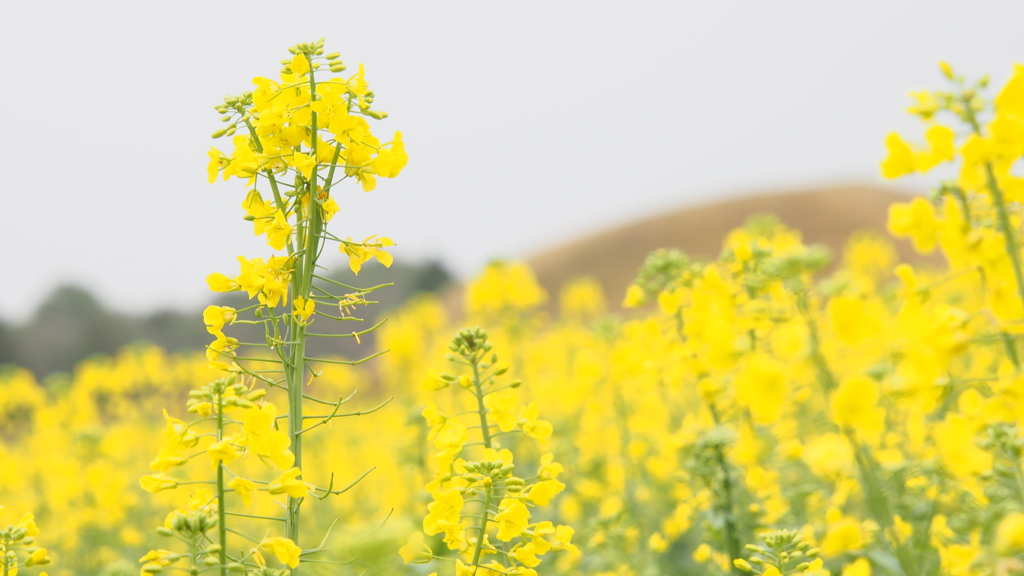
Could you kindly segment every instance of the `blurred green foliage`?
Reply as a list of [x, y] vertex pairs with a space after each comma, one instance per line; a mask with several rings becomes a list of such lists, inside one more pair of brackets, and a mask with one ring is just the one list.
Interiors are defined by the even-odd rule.
[[[79, 361], [95, 354], [111, 355], [126, 344], [142, 341], [153, 343], [169, 351], [200, 350], [213, 340], [204, 327], [202, 312], [205, 305], [190, 311], [159, 311], [144, 315], [130, 315], [109, 310], [87, 289], [73, 285], [64, 285], [57, 288], [24, 324], [16, 325], [0, 321], [0, 365], [11, 363], [30, 369], [41, 379], [55, 373], [70, 372]], [[385, 317], [387, 312], [419, 293], [439, 292], [449, 285], [452, 277], [440, 263], [432, 262], [412, 265], [396, 263], [389, 269], [375, 262], [366, 264], [357, 278], [348, 268], [326, 275], [333, 280], [361, 288], [390, 283], [395, 284], [375, 291], [367, 298], [381, 303], [352, 312], [365, 320], [361, 322], [324, 322], [314, 331], [324, 333], [338, 333], [342, 330], [363, 330]], [[372, 333], [362, 337], [363, 344], [357, 352], [353, 338], [328, 338], [312, 339], [310, 347], [314, 355], [338, 355], [352, 357], [373, 348], [374, 340]], [[242, 308], [248, 305], [244, 293], [211, 296], [208, 303]], [[263, 341], [260, 327], [236, 325], [231, 334], [244, 341]]]

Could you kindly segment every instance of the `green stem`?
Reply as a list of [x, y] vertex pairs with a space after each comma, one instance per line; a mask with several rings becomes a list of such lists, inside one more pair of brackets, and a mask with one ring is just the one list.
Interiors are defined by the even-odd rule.
[[[1015, 231], [1012, 226], [1003, 193], [999, 185], [990, 161], [986, 161], [984, 165], [987, 186], [989, 189], [998, 214], [1001, 231], [1004, 237], [1005, 245], [1013, 267], [1018, 293], [1022, 306], [1024, 306], [1024, 269], [1022, 269], [1020, 250], [1018, 244]], [[982, 132], [969, 98], [962, 98], [965, 109], [965, 116], [974, 133], [982, 137]]]
[[485, 500], [477, 537], [477, 541], [473, 555], [472, 564], [474, 567], [473, 575], [475, 576], [479, 567], [479, 562], [487, 524], [489, 520], [489, 509], [492, 496], [492, 488], [489, 487], [486, 489]]
[[[722, 488], [725, 503], [723, 516], [725, 520], [726, 541], [730, 558], [731, 573], [739, 575], [745, 573], [732, 563], [741, 557], [742, 552], [737, 528], [734, 521], [735, 509], [733, 490], [730, 473], [725, 456], [723, 446], [717, 446], [714, 450], [716, 461], [723, 475]], [[709, 403], [709, 410], [716, 425], [721, 425], [720, 417], [714, 404]]]
[[[217, 483], [218, 513], [218, 535], [220, 547], [219, 554], [220, 572], [221, 576], [227, 576], [226, 506], [225, 499], [224, 464], [222, 460], [217, 465]], [[217, 394], [217, 442], [223, 441], [224, 424], [223, 407], [223, 388], [227, 385], [224, 383], [218, 387]]]
[[483, 402], [484, 396], [480, 379], [478, 360], [474, 359], [472, 363], [473, 373], [473, 381], [475, 389], [475, 396], [476, 396], [481, 429], [482, 433], [483, 443], [486, 448], [491, 448], [491, 436], [486, 415], [486, 409]]
[[[842, 428], [843, 432], [847, 437], [854, 451], [869, 508], [876, 521], [894, 539], [891, 543], [898, 560], [906, 576], [918, 576], [918, 572], [913, 556], [904, 544], [899, 541], [894, 529], [893, 514], [887, 498], [881, 487], [874, 462], [866, 448], [858, 441], [853, 431], [848, 428]], [[811, 353], [818, 375], [819, 382], [823, 385], [826, 400], [837, 385], [836, 379], [821, 349], [817, 325], [810, 311], [806, 289], [801, 289], [797, 296], [797, 305], [807, 324], [810, 337]]]
[[1023, 307], [1024, 305], [1024, 270], [1022, 270], [1021, 257], [1015, 231], [1011, 224], [1004, 196], [999, 186], [990, 162], [985, 162], [986, 179], [999, 215], [1000, 227], [1005, 239], [1006, 250], [1009, 254], [1013, 268], [1019, 296]]

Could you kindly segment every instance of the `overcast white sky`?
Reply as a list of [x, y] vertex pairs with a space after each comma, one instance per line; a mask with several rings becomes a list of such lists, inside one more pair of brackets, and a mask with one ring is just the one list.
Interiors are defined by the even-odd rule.
[[694, 2], [419, 1], [411, 2], [104, 2], [7, 2], [0, 18], [0, 44], [7, 74], [0, 95], [3, 119], [0, 143], [0, 233], [6, 264], [0, 279], [0, 319], [22, 320], [59, 281], [77, 281], [95, 290], [112, 308], [139, 311], [197, 305], [209, 297], [203, 278], [212, 271], [235, 272], [239, 253], [255, 258], [269, 251], [241, 218], [242, 187], [233, 183], [206, 184], [208, 135], [221, 126], [212, 108], [225, 94], [247, 90], [253, 76], [275, 74], [288, 45], [321, 37], [353, 67], [363, 61], [380, 109], [391, 113], [379, 131], [403, 130], [411, 159], [404, 173], [367, 195], [353, 186], [343, 192], [343, 213], [331, 225], [342, 236], [391, 235], [398, 259], [441, 258], [459, 274], [469, 275], [492, 256], [519, 257], [576, 235], [674, 207], [754, 190], [855, 179], [875, 182], [885, 134], [895, 128], [913, 134], [918, 126], [902, 112], [908, 90], [942, 85], [935, 63], [943, 57], [965, 73], [1005, 79], [1014, 61], [1024, 61], [1024, 5], [1020, 1]]

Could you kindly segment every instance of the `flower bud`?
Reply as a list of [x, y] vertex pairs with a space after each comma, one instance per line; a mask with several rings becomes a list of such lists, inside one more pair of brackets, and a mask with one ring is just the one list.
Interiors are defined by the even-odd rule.
[[520, 380], [516, 380], [511, 383], [510, 382], [510, 387], [514, 389], [520, 387], [522, 383], [522, 381]]
[[267, 393], [265, 389], [259, 389], [251, 392], [245, 396], [246, 399], [253, 402], [260, 399], [264, 397]]
[[944, 61], [940, 61], [939, 65], [943, 75], [947, 77], [947, 79], [954, 80], [954, 73], [951, 67], [948, 63]]
[[212, 134], [212, 139], [217, 139], [222, 137], [226, 134], [227, 130], [226, 129], [222, 129], [217, 131]]
[[505, 374], [509, 369], [509, 364], [507, 363], [503, 363], [497, 367], [494, 373], [497, 377], [498, 376]]
[[378, 120], [381, 120], [388, 117], [388, 113], [379, 111], [371, 110], [364, 110], [364, 114]]
[[163, 568], [158, 564], [152, 563], [148, 563], [143, 565], [140, 572], [147, 573], [157, 573], [161, 572]]
[[743, 559], [739, 558], [733, 560], [734, 566], [740, 570], [746, 572], [752, 572], [753, 568], [750, 563]]
[[226, 565], [227, 570], [233, 572], [245, 572], [245, 567], [241, 563], [235, 562], [231, 562]]
[[183, 514], [179, 512], [179, 513], [175, 515], [171, 522], [172, 528], [176, 531], [180, 532], [188, 529], [188, 517]]
[[201, 518], [200, 523], [201, 530], [204, 532], [214, 527], [218, 524], [218, 520], [216, 516], [209, 515], [205, 515], [200, 517]]
[[159, 536], [169, 537], [173, 535], [173, 531], [165, 526], [158, 526], [155, 531]]

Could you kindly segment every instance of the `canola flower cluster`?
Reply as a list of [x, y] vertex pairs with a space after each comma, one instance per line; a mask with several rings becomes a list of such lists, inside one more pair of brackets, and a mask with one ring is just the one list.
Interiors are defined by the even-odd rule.
[[[625, 295], [626, 318], [608, 314], [603, 292], [594, 280], [580, 279], [563, 287], [553, 316], [546, 307], [548, 296], [526, 265], [494, 262], [468, 285], [460, 323], [432, 296], [411, 301], [376, 332], [379, 346], [390, 351], [369, 369], [358, 360], [306, 358], [302, 339], [327, 302], [339, 308], [338, 320], [365, 303], [368, 290], [333, 296], [313, 288], [314, 268], [305, 264], [329, 238], [321, 227], [331, 210], [327, 171], [357, 140], [327, 139], [333, 163], [322, 166], [311, 145], [323, 108], [297, 120], [309, 140], [289, 140], [290, 121], [274, 119], [269, 103], [274, 97], [243, 96], [228, 122], [251, 129], [248, 144], [258, 168], [245, 172], [246, 151], [217, 156], [214, 168], [279, 186], [286, 171], [295, 180], [270, 206], [250, 200], [242, 207], [273, 248], [282, 233], [287, 255], [243, 261], [238, 276], [211, 276], [214, 290], [243, 290], [258, 301], [243, 320], [242, 311], [213, 306], [203, 315], [214, 342], [207, 354], [170, 356], [153, 348], [127, 349], [115, 358], [95, 358], [80, 364], [74, 376], [49, 380], [44, 388], [22, 369], [0, 370], [0, 500], [37, 515], [51, 549], [35, 548], [35, 516], [1, 531], [8, 575], [54, 558], [52, 573], [235, 572], [277, 576], [299, 568], [310, 573], [595, 574], [603, 576], [701, 574], [994, 576], [1024, 572], [1024, 278], [1019, 247], [1024, 180], [1014, 166], [1024, 154], [1024, 65], [991, 101], [986, 80], [969, 83], [943, 64], [950, 90], [916, 93], [911, 111], [923, 120], [925, 144], [919, 147], [897, 135], [887, 137], [886, 177], [951, 168], [953, 176], [930, 196], [891, 206], [891, 233], [925, 252], [940, 250], [948, 265], [938, 270], [899, 262], [891, 242], [877, 234], [852, 237], [832, 269], [827, 250], [803, 243], [800, 233], [768, 217], [756, 218], [729, 234], [716, 261], [698, 262], [674, 249], [654, 251]], [[290, 98], [304, 75], [311, 94], [320, 94], [311, 77], [316, 64], [338, 69], [335, 57], [317, 61], [318, 43], [297, 47], [277, 88]], [[266, 341], [244, 356], [226, 333], [233, 322], [265, 326]], [[349, 243], [333, 236], [354, 269], [372, 257], [386, 262], [384, 241]], [[361, 74], [343, 82], [350, 115], [372, 116]], [[375, 412], [358, 430], [303, 437], [306, 431], [331, 429], [337, 417]], [[365, 186], [390, 160], [336, 164]], [[341, 407], [356, 388], [369, 392], [377, 407], [342, 414]], [[328, 533], [316, 547], [300, 548], [298, 511], [303, 502], [302, 532]], [[282, 105], [281, 118], [294, 118], [303, 103]], [[321, 407], [304, 416], [302, 401]]]
[[[245, 218], [272, 249], [286, 254], [250, 259], [239, 255], [240, 274], [232, 277], [216, 272], [206, 279], [213, 292], [244, 291], [255, 304], [240, 310], [225, 306], [209, 306], [202, 316], [214, 340], [207, 348], [208, 365], [225, 376], [188, 392], [187, 412], [196, 416], [188, 423], [163, 412], [166, 423], [162, 445], [140, 487], [152, 494], [190, 484], [198, 486], [186, 508], [171, 511], [157, 533], [185, 544], [188, 551], [152, 549], [140, 559], [142, 575], [158, 573], [183, 561], [192, 575], [206, 571], [251, 573], [260, 576], [286, 576], [296, 572], [301, 562], [335, 563], [317, 556], [326, 551], [330, 527], [318, 547], [300, 548], [302, 503], [309, 498], [323, 499], [346, 492], [353, 484], [337, 489], [333, 472], [325, 486], [312, 483], [302, 464], [304, 436], [337, 418], [373, 413], [379, 408], [349, 413], [338, 412], [353, 395], [330, 402], [312, 395], [322, 364], [354, 365], [364, 361], [312, 358], [306, 351], [307, 338], [331, 336], [308, 331], [315, 319], [352, 320], [352, 307], [368, 304], [365, 291], [318, 276], [320, 256], [329, 241], [337, 244], [355, 273], [371, 258], [389, 267], [391, 239], [373, 236], [359, 243], [330, 233], [326, 226], [342, 208], [331, 194], [336, 185], [351, 177], [368, 192], [375, 188], [377, 177], [396, 178], [408, 160], [400, 132], [384, 145], [371, 131], [367, 118], [381, 120], [387, 115], [371, 108], [374, 97], [362, 68], [347, 79], [322, 75], [346, 70], [337, 53], [324, 55], [324, 40], [290, 47], [291, 59], [283, 61], [280, 82], [261, 77], [253, 80], [255, 90], [227, 98], [216, 109], [228, 125], [212, 137], [233, 136], [233, 151], [229, 156], [211, 147], [208, 167], [210, 183], [233, 176], [246, 181]], [[168, 473], [206, 456], [216, 478], [182, 481]], [[238, 504], [247, 509], [260, 494], [286, 498], [284, 514], [239, 512]], [[242, 342], [224, 333], [227, 327], [240, 322], [263, 327], [263, 342]], [[266, 470], [241, 469], [237, 462], [254, 456], [274, 474], [267, 476]], [[276, 389], [285, 394], [287, 409], [281, 416], [267, 392]], [[317, 305], [338, 307], [338, 317], [316, 309]], [[306, 403], [316, 404], [325, 414], [304, 413]], [[270, 567], [263, 552], [272, 553], [281, 567]], [[268, 189], [273, 198], [265, 201], [259, 188]], [[372, 329], [345, 335], [356, 339]], [[240, 319], [241, 312], [251, 312], [253, 320]], [[352, 291], [336, 296], [338, 287]], [[263, 537], [249, 533], [258, 526]]]
[[[432, 389], [441, 390], [453, 385], [469, 393], [467, 409], [446, 415], [431, 401], [422, 414], [431, 428], [428, 438], [439, 451], [431, 456], [437, 465], [437, 476], [427, 486], [433, 498], [422, 524], [426, 535], [444, 534], [444, 541], [449, 549], [463, 552], [465, 561], [455, 558], [455, 573], [460, 576], [479, 573], [536, 576], [541, 557], [550, 552], [579, 551], [570, 541], [575, 531], [570, 526], [554, 525], [551, 521], [531, 522], [531, 507], [545, 506], [566, 487], [557, 478], [563, 469], [550, 452], [541, 456], [536, 474], [527, 478], [515, 476], [515, 453], [501, 445], [501, 436], [519, 432], [543, 444], [552, 434], [552, 424], [540, 419], [536, 403], [519, 406], [513, 390], [522, 386], [518, 380], [502, 385], [495, 380], [509, 371], [508, 363], [499, 363], [486, 331], [477, 328], [460, 330], [448, 348], [454, 353], [447, 360], [469, 372], [459, 376], [444, 372], [429, 382]], [[405, 563], [428, 563], [438, 557], [424, 541], [424, 534], [416, 531], [399, 551]], [[478, 446], [483, 460], [465, 460], [459, 456], [468, 446]], [[460, 415], [474, 419], [478, 423], [468, 427], [459, 419]], [[463, 514], [466, 503], [477, 508], [477, 514]], [[480, 440], [472, 443], [470, 429], [478, 432]], [[489, 529], [493, 523], [495, 542], [491, 542]], [[497, 555], [496, 559], [483, 563], [488, 554]]]

